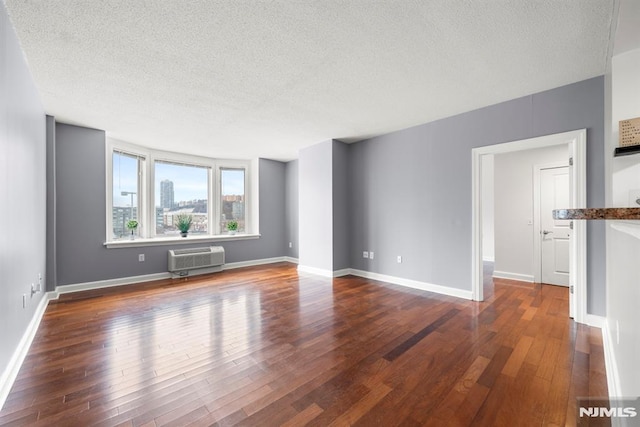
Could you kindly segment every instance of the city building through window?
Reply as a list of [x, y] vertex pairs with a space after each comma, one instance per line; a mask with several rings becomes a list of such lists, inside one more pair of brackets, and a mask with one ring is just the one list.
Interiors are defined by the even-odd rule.
[[[137, 238], [149, 239], [158, 238], [180, 238], [180, 232], [175, 225], [178, 215], [189, 215], [192, 220], [189, 235], [202, 236], [216, 236], [255, 233], [251, 226], [250, 202], [250, 186], [251, 161], [223, 160], [152, 150], [123, 143], [110, 143], [110, 153], [107, 166], [107, 181], [110, 186], [107, 203], [107, 242]], [[130, 228], [132, 219], [137, 223], [137, 227]]]

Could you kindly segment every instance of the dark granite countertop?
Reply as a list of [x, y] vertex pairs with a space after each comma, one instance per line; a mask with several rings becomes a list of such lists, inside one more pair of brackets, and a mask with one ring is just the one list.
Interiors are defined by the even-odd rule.
[[592, 220], [596, 219], [599, 220], [603, 219], [608, 220], [640, 220], [640, 208], [586, 208], [582, 209], [558, 209], [553, 211], [553, 218], [556, 219], [578, 220], [579, 219]]

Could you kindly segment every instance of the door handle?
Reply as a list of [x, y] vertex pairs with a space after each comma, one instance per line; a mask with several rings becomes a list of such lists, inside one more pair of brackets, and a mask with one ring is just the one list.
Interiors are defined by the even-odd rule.
[[552, 231], [544, 230], [543, 229], [542, 234], [545, 236], [549, 234], [550, 234], [554, 233]]

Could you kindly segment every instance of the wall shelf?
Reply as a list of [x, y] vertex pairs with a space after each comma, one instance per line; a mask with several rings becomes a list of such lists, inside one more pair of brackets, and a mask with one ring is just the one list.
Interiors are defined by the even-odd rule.
[[632, 146], [616, 147], [614, 153], [614, 157], [624, 156], [636, 154], [640, 154], [640, 145], [636, 145]]
[[586, 208], [582, 209], [559, 209], [553, 210], [553, 219], [570, 220], [640, 220], [640, 208]]

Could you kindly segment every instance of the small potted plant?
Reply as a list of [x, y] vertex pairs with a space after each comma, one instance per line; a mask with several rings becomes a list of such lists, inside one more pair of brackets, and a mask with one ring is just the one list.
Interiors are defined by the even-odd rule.
[[238, 222], [234, 220], [231, 220], [227, 222], [226, 226], [228, 231], [230, 235], [235, 235], [237, 231], [238, 227]]
[[180, 214], [176, 216], [176, 226], [180, 231], [181, 236], [183, 237], [187, 237], [188, 232], [192, 224], [192, 216], [188, 214]]
[[126, 225], [127, 229], [131, 230], [130, 240], [134, 240], [135, 238], [135, 232], [139, 224], [138, 221], [134, 220], [129, 220]]

